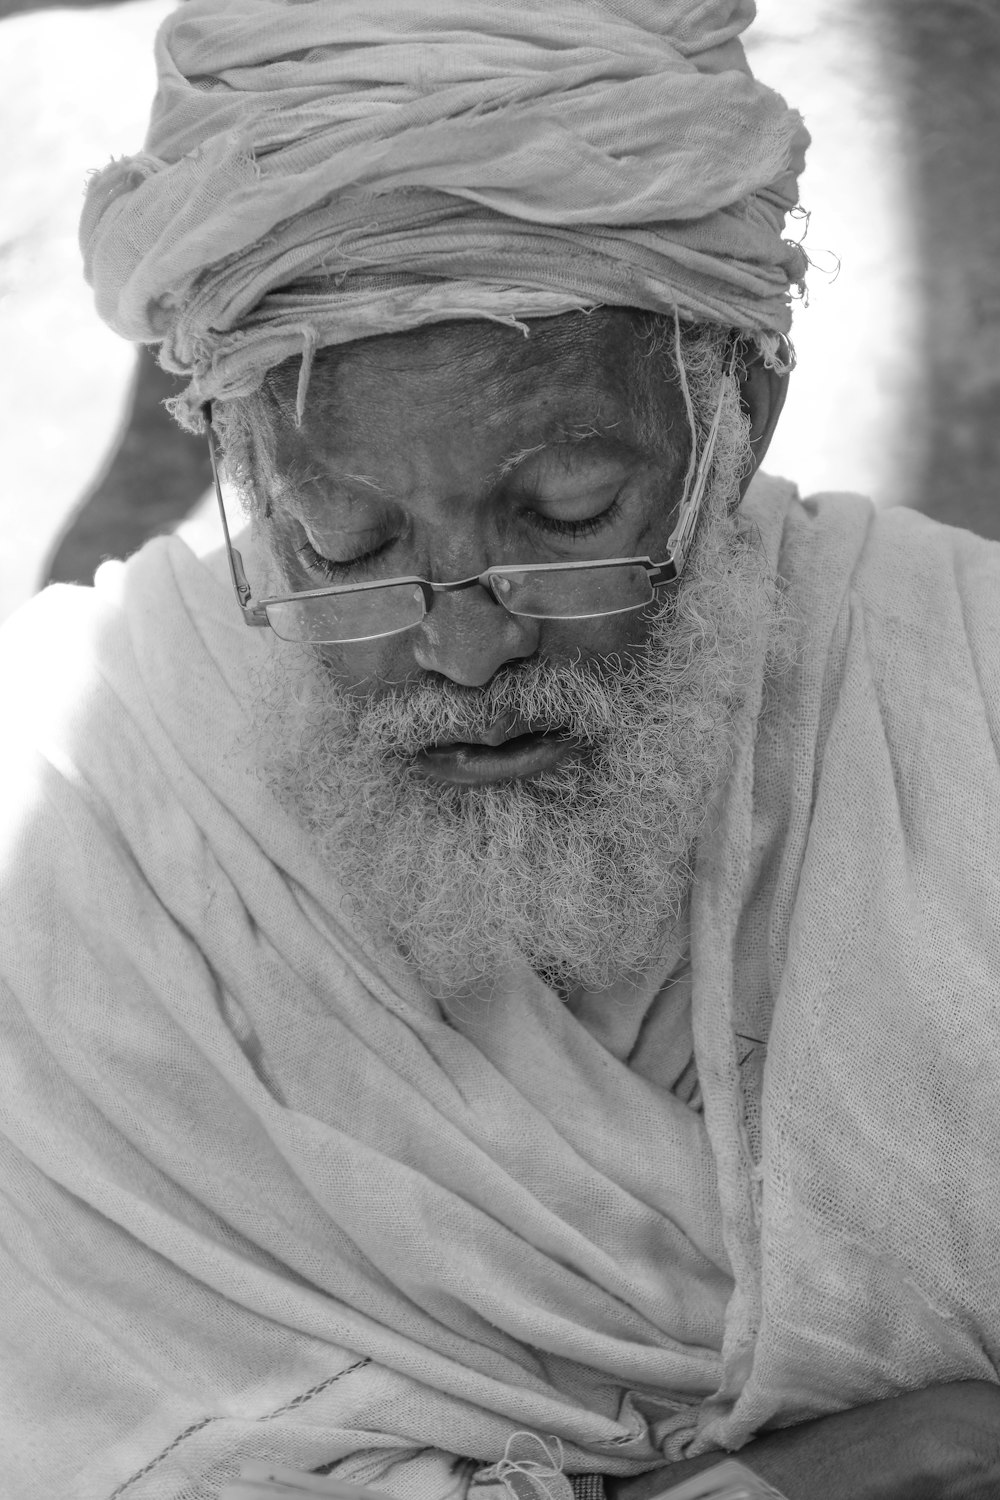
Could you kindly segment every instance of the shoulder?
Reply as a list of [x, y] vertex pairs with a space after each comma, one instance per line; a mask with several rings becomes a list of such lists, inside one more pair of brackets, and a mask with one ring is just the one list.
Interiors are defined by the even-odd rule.
[[848, 640], [869, 652], [873, 661], [924, 663], [931, 676], [942, 677], [946, 661], [961, 668], [963, 681], [972, 676], [989, 697], [1000, 697], [1000, 544], [959, 528], [946, 526], [904, 506], [879, 510], [865, 497], [847, 493], [822, 493], [803, 499], [789, 483], [762, 475], [750, 488], [743, 508], [749, 522], [756, 524], [797, 619], [801, 652], [813, 661], [841, 659]]
[[200, 697], [206, 706], [218, 701], [219, 678], [235, 687], [248, 670], [248, 652], [252, 647], [215, 558], [199, 559], [176, 537], [154, 539], [126, 562], [112, 561], [100, 567], [94, 586], [52, 585], [30, 600], [5, 621], [0, 631], [0, 678], [14, 739], [36, 738], [65, 730], [84, 714], [93, 735], [109, 717], [140, 716], [155, 701], [164, 718], [187, 711], [185, 700]]
[[793, 483], [761, 474], [749, 489], [741, 511], [750, 523], [756, 525], [780, 575], [794, 591], [811, 595], [848, 594], [878, 615], [912, 619], [915, 626], [929, 633], [952, 630], [957, 622], [956, 603], [971, 600], [979, 617], [1000, 616], [1000, 544], [963, 529], [942, 524], [902, 505], [878, 510], [867, 497], [847, 492], [825, 492], [802, 498]]
[[249, 636], [218, 581], [177, 539], [158, 539], [125, 563], [105, 564], [94, 587], [55, 585], [35, 596], [5, 622], [0, 634], [0, 693], [5, 706], [5, 730], [0, 739], [3, 785], [0, 826], [50, 866], [70, 834], [84, 849], [110, 840], [136, 851], [160, 840], [164, 826], [179, 827], [178, 807], [194, 806], [198, 788], [213, 787], [242, 730], [246, 698], [238, 684], [246, 666], [238, 630]]

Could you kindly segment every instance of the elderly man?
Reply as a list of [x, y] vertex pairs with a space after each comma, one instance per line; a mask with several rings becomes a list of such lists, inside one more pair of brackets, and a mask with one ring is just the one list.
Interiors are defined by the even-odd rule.
[[2, 1301], [6, 1492], [20, 1500], [207, 1500], [345, 1480], [411, 1500], [490, 1495], [651, 1497], [693, 1477], [721, 1497], [726, 1453], [790, 1497], [973, 1497], [1000, 1493], [1000, 942], [1000, 667], [1000, 556], [990, 543], [842, 495], [801, 502], [790, 485], [756, 476], [785, 395], [789, 296], [805, 257], [781, 236], [806, 138], [797, 114], [748, 74], [739, 42], [750, 0], [566, 0], [553, 10], [494, 3], [190, 0], [159, 34], [160, 84], [145, 152], [107, 167], [90, 183], [81, 234], [102, 313], [189, 380], [177, 415], [205, 431], [250, 528], [204, 564], [171, 540], [101, 570], [95, 589], [49, 589], [4, 630]]

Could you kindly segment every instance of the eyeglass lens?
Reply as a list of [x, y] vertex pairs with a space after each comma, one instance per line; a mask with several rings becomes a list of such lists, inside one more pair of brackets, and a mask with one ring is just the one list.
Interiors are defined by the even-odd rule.
[[[544, 571], [509, 569], [492, 577], [494, 595], [510, 614], [542, 619], [586, 618], [638, 609], [652, 601], [653, 591], [646, 569], [633, 563], [617, 566]], [[332, 643], [375, 639], [419, 624], [425, 612], [422, 589], [407, 583], [366, 590], [350, 590], [337, 594], [269, 602], [265, 607], [269, 625], [280, 638], [297, 642]]]

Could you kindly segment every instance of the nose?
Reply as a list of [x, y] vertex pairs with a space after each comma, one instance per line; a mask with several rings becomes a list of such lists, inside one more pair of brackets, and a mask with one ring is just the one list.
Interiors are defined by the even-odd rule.
[[466, 590], [436, 595], [433, 605], [415, 634], [414, 655], [417, 664], [424, 670], [437, 673], [463, 686], [483, 687], [507, 662], [529, 658], [538, 648], [541, 621], [511, 615], [498, 604], [486, 589], [476, 586]]

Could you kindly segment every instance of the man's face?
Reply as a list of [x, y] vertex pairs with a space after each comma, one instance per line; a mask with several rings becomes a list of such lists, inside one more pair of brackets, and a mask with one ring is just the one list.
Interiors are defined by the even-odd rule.
[[[686, 463], [687, 421], [679, 391], [667, 385], [659, 392], [662, 421], [654, 447], [637, 429], [630, 370], [631, 332], [626, 319], [606, 314], [584, 343], [566, 319], [547, 320], [526, 339], [520, 331], [476, 324], [419, 338], [383, 338], [354, 345], [325, 384], [323, 403], [309, 408], [302, 428], [283, 427], [278, 466], [292, 479], [274, 536], [289, 584], [295, 589], [405, 575], [459, 581], [500, 563], [553, 563], [622, 556], [665, 557]], [[557, 622], [509, 616], [483, 588], [437, 596], [421, 627], [381, 640], [326, 648], [324, 656], [335, 679], [345, 692], [379, 695], [388, 685], [433, 679], [482, 689], [501, 668], [528, 659], [554, 661], [627, 653], [646, 638], [649, 624], [641, 612]], [[464, 782], [507, 779], [553, 760], [543, 747], [529, 759], [496, 747], [488, 758], [436, 757], [423, 765], [428, 775]]]
[[[562, 987], [598, 989], [657, 961], [684, 916], [692, 844], [726, 760], [733, 712], [761, 637], [774, 620], [773, 586], [727, 516], [746, 454], [740, 410], [732, 403], [702, 537], [676, 598], [667, 589], [648, 610], [593, 619], [542, 621], [511, 617], [480, 587], [438, 597], [421, 625], [383, 640], [299, 650], [275, 643], [275, 677], [262, 729], [263, 754], [275, 792], [303, 822], [373, 937], [389, 936], [438, 996], [483, 993], [509, 963], [526, 962]], [[605, 313], [580, 341], [567, 319], [551, 320], [530, 335], [475, 325], [430, 336], [377, 339], [350, 348], [325, 375], [300, 429], [284, 424], [277, 449], [282, 482], [266, 532], [280, 579], [290, 590], [413, 574], [433, 580], [467, 579], [492, 565], [665, 555], [688, 458], [686, 415], [676, 384], [651, 382], [659, 422], [650, 423], [634, 386], [629, 320]]]

